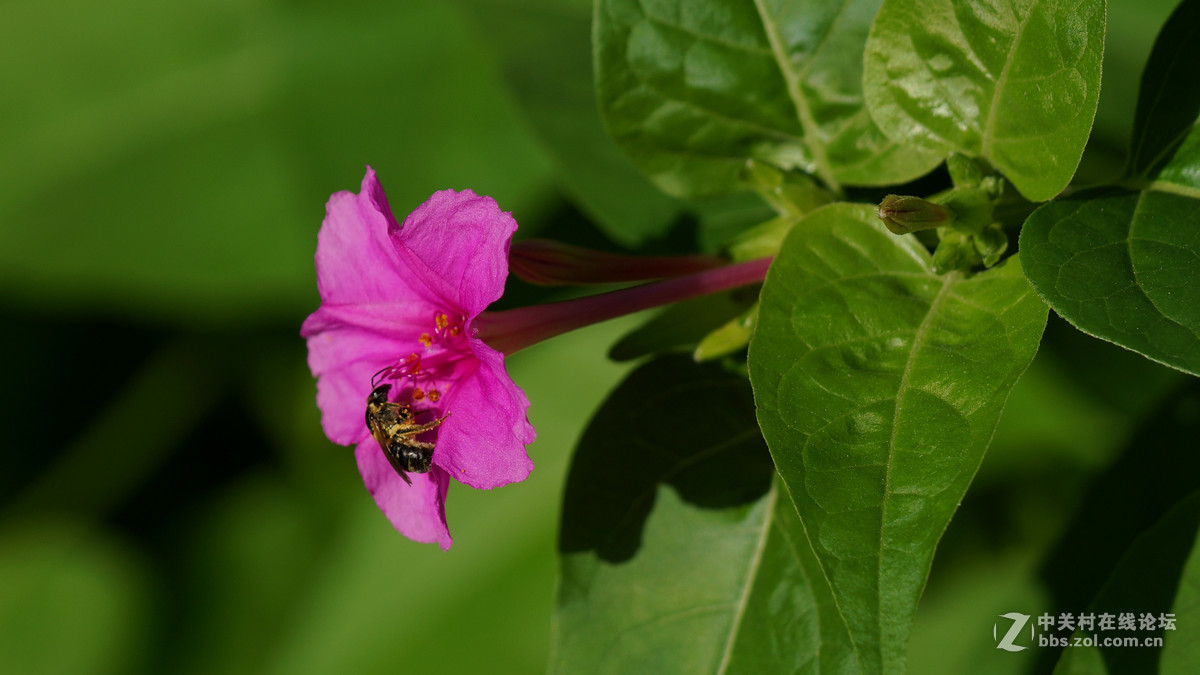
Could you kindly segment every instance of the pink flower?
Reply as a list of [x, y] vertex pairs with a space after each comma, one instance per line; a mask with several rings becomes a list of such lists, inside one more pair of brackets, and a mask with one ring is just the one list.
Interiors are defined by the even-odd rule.
[[[451, 545], [444, 507], [450, 477], [477, 489], [490, 489], [525, 479], [533, 466], [524, 449], [536, 436], [527, 419], [528, 398], [505, 372], [503, 355], [474, 336], [473, 319], [504, 293], [510, 240], [518, 224], [489, 197], [448, 190], [435, 193], [398, 225], [373, 170], [368, 167], [359, 193], [339, 192], [330, 198], [318, 239], [316, 266], [321, 307], [304, 321], [300, 334], [307, 339], [309, 365], [317, 380], [317, 400], [326, 434], [334, 443], [356, 446], [357, 463], [367, 489], [397, 530], [417, 542], [436, 542], [446, 551]], [[364, 423], [367, 397], [373, 389], [373, 379], [391, 385], [390, 400], [411, 408], [420, 424], [448, 415], [440, 426], [423, 434], [420, 440], [436, 444], [429, 473], [410, 473], [411, 486], [394, 470]]]

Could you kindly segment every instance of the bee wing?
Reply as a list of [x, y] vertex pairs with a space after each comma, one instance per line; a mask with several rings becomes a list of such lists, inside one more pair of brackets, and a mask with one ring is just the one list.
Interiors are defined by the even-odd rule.
[[411, 479], [407, 475], [406, 469], [402, 459], [393, 445], [389, 443], [381, 444], [381, 448], [385, 456], [388, 460], [392, 467], [396, 472], [408, 485], [412, 485]]
[[372, 436], [376, 441], [391, 466], [407, 484], [412, 485], [411, 479], [407, 475], [401, 458], [393, 447], [387, 431], [385, 422], [377, 417], [370, 417], [369, 422], [369, 428]]

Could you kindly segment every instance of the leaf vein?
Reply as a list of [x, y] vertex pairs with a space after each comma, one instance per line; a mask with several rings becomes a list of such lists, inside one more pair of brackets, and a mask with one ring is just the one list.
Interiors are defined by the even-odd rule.
[[[886, 524], [892, 472], [899, 418], [905, 394], [916, 357], [944, 298], [949, 295], [948, 291], [953, 287], [956, 273], [951, 273], [944, 278], [942, 287], [932, 301], [926, 314], [916, 332], [910, 353], [903, 370], [897, 392], [895, 408], [893, 413], [892, 428], [885, 477], [880, 519], [879, 548], [882, 552], [884, 545], [884, 529]], [[879, 634], [883, 635], [883, 614], [880, 610], [883, 602], [882, 589], [879, 583], [883, 575], [883, 555], [877, 556], [876, 580], [876, 621]], [[882, 663], [882, 652], [880, 658]]]

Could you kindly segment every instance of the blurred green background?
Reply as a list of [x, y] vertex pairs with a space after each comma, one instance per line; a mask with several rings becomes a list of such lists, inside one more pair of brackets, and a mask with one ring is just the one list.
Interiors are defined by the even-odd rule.
[[522, 223], [522, 235], [565, 228], [594, 231], [562, 197], [548, 156], [528, 130], [472, 17], [459, 5], [417, 2], [75, 1], [0, 3], [0, 337], [5, 363], [3, 459], [0, 487], [0, 673], [248, 672], [528, 672], [542, 670], [548, 648], [558, 504], [569, 453], [589, 415], [625, 369], [601, 357], [628, 322], [581, 331], [510, 358], [512, 375], [536, 403], [530, 414], [540, 438], [529, 450], [538, 468], [527, 482], [488, 493], [453, 487], [447, 513], [456, 542], [450, 554], [396, 535], [362, 487], [350, 449], [332, 445], [322, 434], [298, 325], [318, 304], [312, 259], [325, 201], [333, 191], [358, 188], [366, 162], [375, 166], [400, 217], [439, 188], [469, 188], [494, 197]]
[[[628, 368], [602, 356], [636, 322], [627, 319], [569, 334], [511, 357], [511, 372], [529, 396], [539, 439], [529, 450], [538, 468], [527, 482], [488, 493], [453, 486], [446, 509], [456, 544], [447, 554], [396, 535], [362, 487], [350, 450], [332, 445], [322, 434], [298, 325], [319, 304], [311, 260], [326, 198], [333, 191], [357, 188], [366, 162], [376, 167], [396, 213], [405, 214], [438, 188], [469, 188], [493, 196], [521, 222], [521, 232], [610, 247], [670, 250], [678, 205], [654, 194], [605, 143], [590, 97], [589, 2], [451, 2], [181, 0], [0, 2], [0, 347], [4, 363], [2, 467], [0, 471], [0, 673], [121, 673], [534, 672], [544, 670], [553, 602], [558, 503], [571, 450], [591, 414]], [[1086, 479], [1110, 463], [1135, 428], [1179, 382], [1170, 372], [1053, 324], [1046, 348], [1017, 390], [977, 485], [946, 538], [913, 639], [913, 672], [955, 672], [989, 643], [993, 611], [1033, 611], [1040, 601], [1036, 563], [1060, 530]], [[1080, 175], [1104, 177], [1120, 167], [1141, 65], [1172, 2], [1113, 4], [1098, 134]], [[1072, 378], [1098, 362], [1116, 374], [1099, 385]], [[526, 287], [515, 287], [509, 306], [550, 298]], [[948, 653], [943, 638], [959, 631], [970, 637]]]

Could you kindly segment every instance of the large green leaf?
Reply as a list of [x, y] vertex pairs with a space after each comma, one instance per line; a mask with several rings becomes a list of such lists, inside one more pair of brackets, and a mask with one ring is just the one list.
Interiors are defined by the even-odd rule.
[[1022, 194], [1034, 201], [1051, 199], [1070, 182], [1086, 144], [1098, 102], [1105, 29], [1105, 0], [1018, 0], [1012, 3], [956, 2], [952, 0], [885, 0], [876, 18], [866, 45], [864, 83], [866, 100], [875, 121], [892, 139], [944, 152], [955, 151], [985, 158], [1006, 174]]
[[667, 193], [682, 196], [704, 196], [745, 189], [738, 175], [748, 157], [816, 174], [833, 187], [841, 183], [877, 185], [902, 182], [919, 176], [935, 166], [940, 156], [888, 141], [869, 118], [862, 102], [862, 48], [879, 0], [855, 0], [790, 3], [779, 0], [715, 0], [711, 2], [602, 0], [597, 2], [594, 34], [596, 82], [600, 107], [611, 134], [642, 169]]
[[1195, 125], [1200, 103], [1194, 79], [1199, 62], [1195, 48], [1200, 1], [1188, 0], [1177, 7], [1160, 33], [1143, 75], [1128, 166], [1135, 185], [1150, 188], [1141, 192], [1090, 192], [1043, 206], [1030, 217], [1022, 231], [1020, 242], [1028, 276], [1036, 289], [1057, 312], [1081, 330], [1188, 373], [1200, 375], [1200, 231], [1195, 227], [1200, 211], [1200, 135]]
[[1057, 312], [1081, 330], [1140, 353], [1156, 361], [1193, 374], [1200, 374], [1200, 229], [1194, 225], [1200, 218], [1200, 200], [1156, 191], [1133, 192], [1111, 191], [1087, 193], [1043, 205], [1027, 221], [1021, 233], [1020, 248], [1029, 281]]
[[1016, 258], [975, 276], [933, 274], [929, 255], [911, 236], [897, 237], [886, 231], [869, 205], [835, 204], [815, 211], [790, 232], [764, 283], [757, 331], [750, 345], [749, 365], [761, 427], [824, 573], [816, 578], [830, 587], [855, 647], [855, 657], [866, 672], [897, 672], [902, 666], [909, 627], [939, 539], [978, 468], [1012, 385], [1033, 359], [1048, 313], [1029, 287]]
[[771, 461], [755, 425], [749, 387], [745, 378], [712, 365], [698, 366], [683, 356], [655, 359], [632, 374], [612, 395], [586, 431], [568, 477], [561, 538], [562, 566], [550, 671], [565, 673], [683, 673], [854, 672], [849, 639], [827, 587], [808, 583], [809, 576], [820, 573], [791, 503], [773, 486]]

